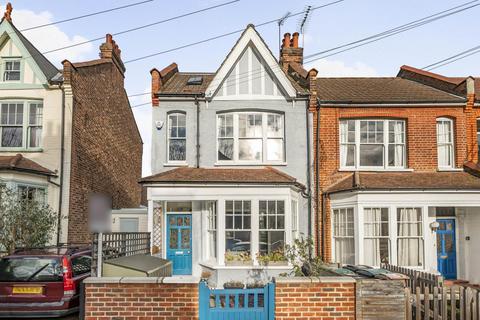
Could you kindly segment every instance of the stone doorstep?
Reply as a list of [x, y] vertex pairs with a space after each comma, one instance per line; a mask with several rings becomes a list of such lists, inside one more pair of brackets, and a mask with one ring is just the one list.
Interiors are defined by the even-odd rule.
[[354, 278], [350, 277], [277, 277], [272, 280], [276, 283], [355, 283], [356, 281]]
[[200, 282], [200, 278], [191, 276], [175, 276], [173, 277], [90, 277], [84, 280], [84, 283], [89, 284], [147, 284], [151, 283], [155, 284], [159, 284], [163, 283], [168, 284], [197, 284]]

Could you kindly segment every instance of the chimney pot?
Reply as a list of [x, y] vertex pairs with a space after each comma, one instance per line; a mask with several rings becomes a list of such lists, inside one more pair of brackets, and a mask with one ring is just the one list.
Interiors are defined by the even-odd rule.
[[296, 48], [298, 48], [298, 44], [299, 34], [298, 32], [294, 32], [292, 38], [291, 43], [291, 47]]
[[284, 36], [283, 43], [283, 47], [287, 48], [290, 47], [290, 41], [291, 43], [290, 35], [291, 37], [290, 33], [285, 33]]
[[6, 6], [6, 8], [3, 19], [8, 20], [6, 21], [12, 22], [11, 15], [13, 8], [10, 2], [8, 2]]

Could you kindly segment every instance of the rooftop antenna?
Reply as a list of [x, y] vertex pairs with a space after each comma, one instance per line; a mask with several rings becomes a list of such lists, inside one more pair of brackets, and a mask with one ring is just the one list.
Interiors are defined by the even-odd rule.
[[278, 26], [279, 44], [279, 53], [281, 49], [282, 36], [281, 35], [281, 27], [284, 23], [287, 18], [291, 15], [291, 12], [289, 11], [283, 15], [278, 21]]
[[299, 22], [299, 30], [302, 35], [302, 46], [304, 49], [304, 39], [305, 31], [308, 25], [309, 20], [311, 11], [312, 11], [312, 7], [313, 6], [309, 5], [305, 7], [304, 14], [300, 21]]

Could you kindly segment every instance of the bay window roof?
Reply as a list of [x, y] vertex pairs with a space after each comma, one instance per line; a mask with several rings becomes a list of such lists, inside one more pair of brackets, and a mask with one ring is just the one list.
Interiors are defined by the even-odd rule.
[[228, 184], [254, 184], [277, 185], [289, 185], [294, 186], [300, 189], [305, 189], [304, 185], [300, 183], [293, 177], [281, 171], [271, 167], [248, 169], [244, 168], [240, 169], [199, 168], [194, 168], [182, 167], [143, 178], [139, 181], [144, 184], [193, 184], [197, 183]]
[[27, 158], [24, 157], [20, 154], [13, 156], [0, 156], [0, 171], [5, 170], [10, 170], [26, 172], [38, 174], [43, 175], [52, 176], [56, 175], [54, 172]]

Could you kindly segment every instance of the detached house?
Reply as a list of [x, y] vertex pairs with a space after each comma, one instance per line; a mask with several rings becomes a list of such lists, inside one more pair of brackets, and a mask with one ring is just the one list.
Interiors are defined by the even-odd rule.
[[106, 42], [100, 46], [100, 59], [78, 63], [63, 60], [63, 70], [59, 70], [41, 53], [32, 44], [13, 24], [11, 16], [12, 9], [10, 3], [0, 25], [0, 183], [18, 191], [22, 197], [31, 198], [46, 203], [58, 213], [58, 233], [52, 237], [52, 242], [86, 242], [90, 240], [87, 221], [89, 194], [94, 192], [110, 195], [114, 208], [137, 207], [140, 203], [140, 190], [137, 181], [141, 174], [142, 143], [124, 88], [124, 67], [120, 57], [120, 51], [111, 36], [107, 36]]
[[181, 72], [175, 63], [161, 70], [152, 69], [152, 83], [153, 126], [152, 139], [152, 176], [142, 178], [142, 184], [148, 188], [149, 227], [153, 240], [153, 252], [173, 261], [173, 273], [200, 275], [203, 269], [212, 272], [218, 284], [235, 279], [243, 280], [247, 277], [271, 276], [288, 270], [287, 264], [263, 266], [260, 262], [261, 258], [282, 250], [301, 234], [307, 235], [310, 215], [308, 196], [309, 169], [308, 156], [309, 127], [307, 120], [308, 92], [289, 77], [283, 69], [287, 60], [300, 58], [302, 49], [298, 47], [298, 33], [291, 41], [294, 49], [283, 53], [280, 65], [253, 26], [249, 25], [238, 40], [215, 73]]

